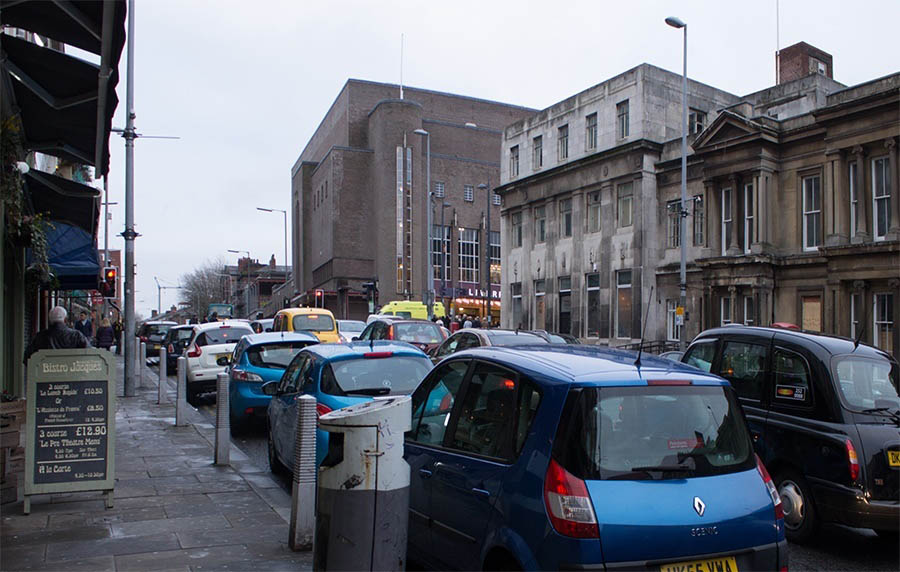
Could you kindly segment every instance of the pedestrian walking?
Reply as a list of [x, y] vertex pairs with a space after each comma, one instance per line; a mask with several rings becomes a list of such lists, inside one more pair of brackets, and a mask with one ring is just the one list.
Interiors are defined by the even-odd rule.
[[48, 328], [40, 331], [34, 336], [25, 351], [24, 363], [27, 363], [30, 357], [39, 350], [46, 349], [91, 348], [89, 340], [77, 329], [70, 328], [65, 324], [67, 313], [64, 308], [57, 306], [51, 309], [48, 316], [49, 324]]
[[482, 323], [479, 317], [476, 315], [473, 320], [472, 323], [472, 327], [476, 328], [480, 328], [482, 327]]
[[101, 327], [97, 329], [96, 340], [96, 346], [109, 351], [115, 340], [115, 330], [111, 325], [109, 319], [104, 318], [101, 323]]
[[90, 319], [85, 311], [80, 311], [80, 320], [76, 322], [74, 328], [87, 338], [88, 340], [92, 339], [93, 335], [93, 327]]
[[115, 354], [120, 355], [122, 350], [121, 345], [122, 336], [121, 335], [124, 330], [124, 326], [122, 323], [121, 318], [117, 318], [115, 324], [113, 325], [115, 340], [115, 348], [116, 346]]
[[471, 328], [473, 327], [473, 323], [470, 316], [466, 315], [465, 319], [462, 326], [463, 329]]

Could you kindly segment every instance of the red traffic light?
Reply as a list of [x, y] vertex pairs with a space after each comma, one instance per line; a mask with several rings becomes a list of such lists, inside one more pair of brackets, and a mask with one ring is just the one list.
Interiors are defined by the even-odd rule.
[[100, 285], [100, 289], [103, 296], [107, 298], [117, 298], [117, 267], [110, 266], [103, 269], [103, 279]]

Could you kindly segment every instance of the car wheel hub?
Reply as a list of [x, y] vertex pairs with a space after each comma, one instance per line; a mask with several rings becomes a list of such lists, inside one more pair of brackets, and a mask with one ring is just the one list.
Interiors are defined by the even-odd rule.
[[803, 495], [798, 485], [791, 481], [784, 481], [779, 488], [779, 495], [781, 496], [785, 522], [786, 527], [794, 529], [799, 528], [803, 523], [805, 515], [805, 508]]

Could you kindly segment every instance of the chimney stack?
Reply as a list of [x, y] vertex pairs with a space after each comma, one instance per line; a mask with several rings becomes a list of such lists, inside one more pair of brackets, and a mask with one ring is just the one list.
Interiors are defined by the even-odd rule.
[[831, 55], [804, 42], [800, 42], [776, 52], [776, 68], [778, 72], [778, 85], [784, 84], [817, 73], [833, 79], [833, 59]]

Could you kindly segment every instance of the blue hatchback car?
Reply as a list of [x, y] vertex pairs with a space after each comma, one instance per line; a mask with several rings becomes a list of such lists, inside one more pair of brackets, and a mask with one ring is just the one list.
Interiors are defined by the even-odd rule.
[[237, 431], [253, 418], [265, 417], [271, 397], [263, 393], [261, 388], [263, 383], [280, 379], [285, 370], [299, 351], [310, 345], [320, 343], [315, 335], [305, 332], [276, 332], [243, 336], [234, 347], [229, 368], [230, 422], [233, 431]]
[[[375, 341], [321, 344], [307, 347], [298, 354], [278, 382], [271, 382], [263, 386], [263, 391], [272, 396], [268, 411], [268, 445], [270, 466], [274, 472], [292, 470], [298, 409], [298, 395], [307, 394], [317, 397], [317, 415], [369, 400], [376, 396], [389, 395], [406, 395], [413, 392], [432, 367], [431, 360], [419, 349], [409, 343], [379, 340]], [[320, 464], [328, 449], [328, 432], [317, 429], [316, 463]]]
[[725, 380], [678, 363], [645, 355], [636, 366], [636, 353], [588, 346], [541, 346], [479, 348], [454, 354], [437, 365], [412, 395], [413, 421], [405, 442], [405, 457], [411, 467], [408, 546], [410, 559], [431, 568], [466, 570], [638, 570], [712, 572], [787, 569], [787, 556], [781, 500], [764, 466], [755, 455], [743, 413], [732, 388]]

